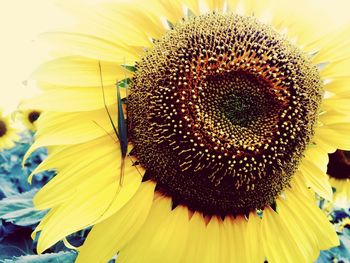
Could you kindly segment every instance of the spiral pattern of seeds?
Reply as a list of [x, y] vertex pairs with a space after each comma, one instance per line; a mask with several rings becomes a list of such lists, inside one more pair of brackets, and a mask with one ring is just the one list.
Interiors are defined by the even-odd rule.
[[305, 149], [313, 133], [313, 127], [318, 115], [318, 108], [322, 95], [322, 83], [317, 69], [306, 55], [270, 27], [259, 22], [254, 18], [230, 14], [224, 15], [214, 13], [196, 17], [192, 17], [177, 24], [159, 40], [155, 41], [153, 49], [149, 50], [136, 66], [137, 70], [131, 84], [128, 100], [128, 126], [130, 138], [134, 146], [133, 153], [146, 169], [145, 180], [150, 179], [157, 182], [157, 190], [172, 198], [174, 205], [183, 204], [192, 210], [215, 215], [241, 214], [273, 204], [276, 198], [288, 184], [296, 170]]

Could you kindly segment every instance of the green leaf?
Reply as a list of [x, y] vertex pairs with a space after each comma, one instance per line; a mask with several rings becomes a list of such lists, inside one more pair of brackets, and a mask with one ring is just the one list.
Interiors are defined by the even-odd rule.
[[1, 262], [6, 263], [10, 263], [14, 262], [21, 263], [67, 263], [73, 263], [76, 257], [76, 253], [71, 251], [67, 252], [63, 252], [47, 254], [37, 255], [29, 255], [18, 257], [14, 257], [10, 259], [5, 259]]
[[14, 195], [0, 200], [0, 218], [6, 221], [6, 222], [10, 222], [16, 225], [23, 226], [30, 226], [38, 223], [46, 213], [46, 211], [39, 211], [35, 210], [33, 204], [32, 199], [34, 195], [37, 191], [37, 189], [31, 189], [33, 190], [23, 193]]

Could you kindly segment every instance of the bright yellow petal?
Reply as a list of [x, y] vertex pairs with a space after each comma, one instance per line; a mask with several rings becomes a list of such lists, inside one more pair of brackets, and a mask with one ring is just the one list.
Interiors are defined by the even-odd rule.
[[[171, 208], [171, 199], [157, 194], [153, 203], [151, 210], [147, 219], [143, 226], [137, 234], [130, 242], [126, 247], [121, 250], [118, 256], [121, 262], [141, 262], [150, 257], [157, 257], [157, 255], [152, 255], [148, 249], [151, 245], [153, 254], [157, 250], [157, 246], [162, 247], [162, 244], [159, 244], [159, 239], [155, 240], [152, 240], [153, 236], [156, 234], [158, 227], [162, 226], [160, 231], [166, 231], [165, 226], [163, 222], [171, 220], [170, 215], [172, 215]], [[154, 260], [149, 262], [158, 262], [159, 258]], [[165, 251], [159, 250], [158, 253], [163, 252], [167, 253]], [[168, 231], [172, 231], [171, 227]]]
[[101, 61], [102, 76], [100, 77], [99, 61], [76, 56], [70, 56], [56, 59], [43, 64], [33, 73], [33, 77], [38, 81], [61, 85], [82, 87], [87, 86], [89, 87], [94, 86], [101, 87], [101, 77], [102, 77], [104, 85], [115, 85], [116, 82], [131, 76], [131, 72], [122, 67], [117, 63], [105, 62]]
[[[72, 112], [79, 111], [89, 111], [104, 108], [104, 105], [110, 105], [116, 108], [117, 102], [116, 88], [114, 84], [113, 86], [104, 87], [104, 90], [100, 87], [82, 87], [71, 87], [67, 88], [59, 87], [51, 88], [46, 90], [41, 94], [33, 98], [22, 103], [21, 106], [23, 108], [31, 108], [40, 109], [44, 111]], [[120, 89], [122, 98], [126, 97], [126, 89]], [[103, 99], [103, 95], [104, 93], [105, 101]], [[62, 102], [65, 102], [63, 107]]]
[[39, 36], [44, 40], [49, 42], [50, 46], [56, 47], [61, 56], [74, 55], [90, 58], [99, 61], [105, 61], [123, 64], [134, 65], [135, 61], [139, 60], [142, 53], [142, 49], [128, 46], [119, 42], [113, 42], [91, 35], [78, 33], [62, 32], [52, 32], [48, 33], [45, 33]]
[[297, 183], [294, 178], [291, 182], [291, 187], [293, 194], [287, 192], [290, 203], [297, 207], [301, 211], [300, 213], [305, 219], [308, 218], [307, 222], [309, 223], [310, 231], [316, 235], [318, 242], [319, 250], [328, 249], [335, 246], [339, 246], [339, 240], [334, 228], [332, 224], [331, 224], [322, 210], [320, 210], [316, 203], [315, 197], [311, 191], [305, 191], [305, 187]]
[[[113, 127], [108, 117], [108, 115], [105, 109], [82, 112], [69, 113], [43, 112], [37, 123], [38, 129], [36, 136], [36, 140], [27, 152], [24, 158], [25, 159], [35, 150], [43, 146], [58, 145], [64, 145], [77, 144], [93, 140], [106, 135], [110, 136], [110, 143], [117, 143], [117, 138], [113, 130]], [[114, 124], [118, 123], [116, 117], [117, 115], [117, 107], [110, 107], [109, 110]]]
[[337, 94], [345, 92], [349, 92], [349, 90], [350, 76], [346, 76], [348, 77], [336, 78], [334, 78], [330, 80], [326, 81], [325, 85], [324, 86], [325, 90]]
[[133, 249], [126, 249], [121, 251], [120, 256], [121, 262], [142, 262], [145, 258], [150, 262], [158, 263], [165, 262], [182, 262], [180, 260], [184, 251], [188, 235], [189, 221], [188, 208], [181, 206], [179, 206], [170, 212], [166, 210], [162, 213], [166, 213], [166, 217], [161, 221], [158, 219], [152, 218], [154, 220], [148, 219], [143, 226], [148, 231], [140, 231], [131, 241], [133, 244]]
[[204, 218], [201, 213], [195, 212], [191, 218], [190, 222], [189, 235], [189, 239], [186, 246], [186, 249], [183, 255], [182, 261], [187, 263], [194, 262], [201, 262], [201, 260], [205, 258], [207, 248], [206, 239], [206, 227]]
[[320, 127], [315, 131], [315, 140], [317, 143], [317, 140], [322, 141], [324, 144], [329, 145], [336, 149], [349, 150], [350, 150], [350, 127], [349, 123], [336, 123], [338, 124], [334, 124]]
[[327, 174], [318, 167], [316, 166], [314, 162], [310, 162], [309, 160], [305, 159], [301, 162], [300, 166], [300, 170], [299, 170], [305, 181], [307, 186], [311, 187], [314, 191], [322, 197], [328, 200], [332, 200], [332, 189], [329, 183], [328, 182], [328, 178]]
[[269, 263], [278, 263], [283, 262], [288, 263], [301, 262], [310, 262], [310, 258], [309, 261], [302, 252], [298, 246], [298, 240], [293, 239], [289, 232], [288, 228], [285, 223], [278, 214], [269, 207], [265, 207], [264, 209], [262, 221], [262, 243], [267, 259]]
[[263, 241], [261, 237], [261, 220], [257, 214], [255, 213], [257, 212], [251, 212], [248, 219], [248, 223], [245, 236], [246, 236], [245, 240], [246, 252], [246, 257], [247, 261], [245, 262], [249, 263], [264, 262], [265, 255], [264, 254], [262, 243]]
[[142, 228], [151, 208], [153, 200], [155, 184], [149, 181], [142, 184], [140, 188], [133, 198], [119, 211], [107, 219], [95, 225], [92, 229], [80, 250], [76, 261], [77, 263], [82, 262], [106, 262], [129, 242], [138, 232]]
[[[92, 177], [85, 176], [85, 181], [79, 180], [80, 184], [66, 184], [73, 188], [71, 196], [58, 206], [53, 216], [49, 218], [42, 229], [38, 243], [38, 252], [40, 253], [68, 235], [91, 225], [99, 222], [111, 216], [125, 205], [139, 188], [142, 178], [132, 165], [125, 168], [125, 175], [121, 185], [119, 184], [120, 167], [115, 167], [105, 164], [105, 167], [98, 165], [99, 170], [90, 168], [88, 172], [95, 175]], [[34, 203], [40, 205], [42, 196], [34, 197]], [[80, 172], [78, 176], [83, 176], [84, 172]]]
[[329, 110], [323, 114], [321, 114], [319, 119], [322, 124], [323, 125], [325, 126], [334, 124], [343, 123], [350, 123], [350, 115], [346, 112], [338, 112], [334, 110]]
[[[286, 201], [281, 198], [277, 199], [278, 213], [281, 219], [288, 230], [289, 235], [292, 236], [292, 239], [295, 240], [300, 250], [304, 256], [307, 261], [312, 262], [316, 260], [319, 253], [318, 241], [314, 233], [310, 229], [308, 218], [305, 217], [303, 213], [297, 205], [292, 203], [289, 198], [289, 191], [286, 195]], [[298, 194], [296, 193], [290, 193], [293, 194]]]
[[217, 11], [222, 12], [224, 8], [224, 5], [225, 1], [223, 0], [205, 0], [208, 6], [211, 11]]
[[[174, 24], [178, 23], [184, 16], [183, 8], [182, 4], [183, 4], [181, 0], [175, 0], [171, 1], [163, 0], [159, 0], [157, 1], [152, 1], [146, 2], [142, 1], [140, 2], [144, 4], [144, 6], [141, 4], [143, 8], [147, 10], [147, 13], [151, 13], [155, 16], [159, 16], [160, 18], [161, 19], [166, 20]], [[160, 19], [159, 22], [161, 21]]]
[[[151, 33], [157, 32], [157, 36], [162, 28], [155, 22], [156, 18], [142, 12], [141, 1], [132, 1], [135, 4], [118, 2], [110, 3], [94, 3], [90, 4], [85, 1], [67, 1], [61, 0], [60, 4], [64, 9], [74, 14], [74, 16], [78, 22], [73, 28], [69, 28], [68, 30], [95, 36], [106, 40], [112, 42], [122, 43], [129, 46], [146, 47], [152, 46], [151, 37], [157, 37]], [[133, 8], [131, 14], [133, 14], [132, 18], [125, 16], [128, 15], [122, 12], [131, 9], [130, 5]]]

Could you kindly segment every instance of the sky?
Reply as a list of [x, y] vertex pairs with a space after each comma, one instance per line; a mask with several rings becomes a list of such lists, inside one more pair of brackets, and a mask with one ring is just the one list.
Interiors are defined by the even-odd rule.
[[0, 31], [1, 35], [0, 39], [0, 89], [1, 93], [0, 100], [0, 106], [5, 112], [9, 112], [15, 109], [18, 104], [23, 98], [27, 98], [36, 94], [35, 86], [27, 82], [28, 78], [35, 68], [40, 62], [48, 59], [49, 48], [35, 39], [38, 34], [67, 23], [69, 19], [67, 15], [55, 5], [55, 1], [49, 0], [0, 0]]
[[[56, 3], [61, 0], [0, 0], [0, 89], [1, 93], [0, 98], [0, 108], [8, 112], [13, 111], [21, 100], [35, 95], [37, 91], [32, 83], [26, 81], [37, 65], [41, 62], [49, 58], [48, 53], [49, 48], [39, 41], [36, 40], [36, 36], [41, 32], [49, 31], [57, 27], [61, 27], [73, 22], [72, 17], [63, 12]], [[323, 19], [329, 19], [330, 23], [339, 24], [345, 22], [350, 23], [348, 12], [350, 5], [348, 0], [310, 0], [306, 3], [316, 9], [322, 9], [325, 15]], [[87, 2], [93, 0], [84, 0]]]

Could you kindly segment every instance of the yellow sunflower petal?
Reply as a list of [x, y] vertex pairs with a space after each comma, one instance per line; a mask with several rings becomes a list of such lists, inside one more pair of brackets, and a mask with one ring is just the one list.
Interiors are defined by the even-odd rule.
[[141, 7], [136, 6], [140, 5], [140, 1], [132, 1], [134, 2], [132, 14], [136, 14], [131, 19], [126, 17], [126, 15], [119, 11], [131, 8], [125, 3], [120, 2], [108, 3], [94, 3], [90, 4], [85, 1], [68, 1], [62, 0], [59, 4], [67, 11], [73, 13], [77, 19], [78, 23], [72, 27], [63, 31], [68, 31], [68, 30], [98, 37], [106, 40], [112, 42], [122, 43], [129, 46], [146, 47], [150, 47], [152, 43], [150, 36], [148, 32], [158, 32], [162, 27], [155, 23], [155, 19], [153, 16], [150, 21], [150, 17], [140, 11]]
[[206, 2], [208, 6], [211, 11], [215, 10], [216, 11], [223, 11], [225, 1], [223, 0], [206, 0]]
[[[141, 262], [145, 258], [151, 262], [182, 262], [181, 259], [185, 247], [188, 234], [189, 222], [188, 209], [182, 206], [178, 206], [173, 211], [163, 211], [168, 215], [161, 221], [155, 219], [156, 221], [147, 220], [143, 226], [143, 228], [148, 229], [148, 231], [141, 231], [130, 241], [134, 244], [134, 250], [125, 249], [125, 251], [122, 250], [120, 254], [120, 258], [121, 262], [124, 257], [126, 262]], [[144, 235], [148, 233], [148, 237]], [[137, 255], [129, 255], [133, 253]], [[133, 252], [138, 250], [138, 253]], [[144, 245], [146, 243], [146, 248]]]
[[[332, 71], [332, 67], [333, 63], [336, 63], [345, 59], [350, 60], [350, 52], [348, 48], [350, 41], [350, 27], [346, 27], [335, 30], [335, 32], [329, 32], [329, 36], [318, 43], [319, 48], [319, 52], [314, 56], [313, 60], [314, 64], [326, 62], [331, 62], [325, 71], [327, 72], [328, 69]], [[323, 71], [322, 74], [328, 74]], [[349, 61], [344, 63], [350, 63]]]
[[318, 241], [315, 235], [312, 231], [304, 231], [310, 228], [307, 217], [306, 219], [300, 212], [298, 207], [289, 200], [289, 195], [286, 194], [286, 201], [281, 198], [277, 199], [278, 213], [281, 219], [284, 223], [288, 230], [290, 236], [294, 236], [292, 238], [298, 242], [296, 242], [300, 250], [304, 256], [308, 261], [314, 261], [317, 257], [319, 253]]
[[[116, 89], [115, 85], [108, 87], [104, 86], [103, 91], [101, 87], [97, 87], [81, 88], [82, 87], [60, 88], [58, 87], [45, 90], [43, 94], [39, 95], [32, 99], [26, 101], [21, 104], [21, 108], [31, 108], [40, 109], [46, 111], [71, 112], [80, 111], [89, 111], [103, 108], [105, 104], [108, 105], [116, 105], [117, 103]], [[120, 89], [122, 98], [126, 97], [126, 89]], [[103, 99], [103, 92], [105, 96], [105, 102]], [[64, 107], [62, 107], [62, 101], [64, 101]]]
[[[50, 147], [49, 152], [49, 156], [44, 160], [46, 161], [41, 163], [32, 171], [31, 176], [40, 172], [51, 169], [57, 169], [61, 171], [68, 166], [77, 164], [72, 163], [72, 157], [79, 165], [87, 159], [89, 159], [88, 163], [93, 161], [112, 152], [116, 152], [120, 151], [119, 144], [113, 143], [109, 136], [105, 136], [92, 140], [86, 143], [70, 145]], [[119, 154], [117, 159], [120, 159]], [[91, 151], [92, 148], [95, 151]]]
[[[77, 144], [89, 141], [106, 135], [110, 136], [110, 143], [116, 143], [117, 138], [114, 131], [105, 109], [93, 111], [67, 113], [49, 112], [44, 112], [38, 121], [37, 125], [39, 129], [36, 135], [36, 141], [31, 146], [24, 157], [25, 160], [34, 150], [44, 146]], [[114, 123], [117, 123], [116, 115], [117, 116], [116, 107], [110, 107], [109, 110]], [[76, 125], [78, 121], [80, 125]]]
[[263, 249], [261, 235], [260, 236], [261, 228], [261, 220], [257, 214], [255, 213], [257, 212], [251, 212], [249, 215], [246, 233], [245, 236], [246, 236], [245, 241], [246, 251], [246, 255], [247, 263], [250, 263], [263, 262], [265, 257]]
[[206, 237], [206, 227], [204, 218], [201, 213], [195, 212], [191, 218], [190, 222], [189, 235], [190, 238], [187, 243], [186, 249], [183, 255], [183, 262], [201, 262], [202, 259], [205, 259], [205, 254], [207, 250]]
[[148, 215], [152, 205], [155, 185], [153, 182], [144, 182], [133, 198], [119, 211], [107, 219], [95, 225], [89, 234], [83, 245], [79, 250], [79, 253], [76, 262], [106, 262], [129, 242], [138, 232], [142, 227]]
[[[141, 175], [135, 172], [128, 172], [136, 169], [130, 165], [130, 169], [126, 168], [122, 186], [119, 183], [119, 172], [120, 168], [114, 166], [114, 175], [112, 167], [100, 168], [104, 166], [98, 166], [99, 170], [94, 170], [90, 168], [89, 171], [94, 171], [94, 177], [88, 178], [85, 175], [85, 180], [73, 188], [71, 196], [58, 206], [53, 216], [49, 218], [42, 229], [38, 243], [38, 252], [40, 253], [66, 236], [90, 225], [95, 224], [107, 218], [124, 206], [137, 190], [141, 183]], [[40, 205], [42, 195], [40, 195], [34, 199], [34, 203]], [[73, 184], [67, 184], [71, 189]], [[112, 175], [108, 178], [106, 174]], [[79, 173], [80, 176], [85, 173]]]
[[346, 76], [348, 77], [336, 78], [334, 78], [326, 82], [324, 86], [325, 88], [325, 90], [338, 94], [339, 93], [345, 92], [349, 92], [349, 90], [350, 76]]
[[[115, 156], [118, 154], [106, 152], [104, 157], [98, 159], [87, 156], [85, 161], [76, 164], [67, 166], [67, 168], [58, 173], [54, 179], [53, 179], [38, 192], [34, 198], [34, 203], [37, 209], [44, 209], [62, 204], [63, 202], [67, 202], [80, 193], [88, 195], [89, 193], [94, 194], [95, 188], [104, 186], [103, 182], [106, 184], [111, 183], [110, 191], [115, 193], [115, 201], [110, 208], [113, 210], [118, 210], [137, 190], [141, 182], [144, 172], [142, 168], [133, 166], [131, 159], [127, 157], [125, 164], [124, 176], [120, 177], [121, 162], [119, 158]], [[97, 185], [93, 187], [96, 181], [100, 181], [102, 185]], [[95, 175], [87, 178], [90, 171]], [[76, 187], [68, 187], [73, 184]], [[101, 179], [102, 175], [106, 175]], [[105, 216], [109, 216], [107, 212]]]
[[131, 72], [120, 66], [119, 64], [115, 63], [100, 61], [102, 73], [100, 77], [99, 61], [76, 56], [70, 56], [56, 59], [43, 64], [33, 73], [33, 77], [38, 81], [46, 82], [61, 85], [82, 87], [85, 86], [91, 87], [92, 86], [101, 86], [101, 77], [102, 77], [104, 85], [115, 85], [116, 82], [131, 76]]
[[119, 42], [112, 42], [108, 40], [91, 35], [84, 34], [80, 33], [62, 32], [52, 32], [48, 33], [44, 33], [40, 35], [40, 38], [48, 42], [52, 46], [56, 47], [61, 56], [70, 55], [75, 55], [103, 61], [118, 63], [123, 64], [129, 64], [133, 65], [135, 61], [139, 60], [142, 52], [142, 48], [136, 48], [128, 46]]
[[293, 193], [295, 191], [301, 194], [292, 194], [287, 191], [288, 198], [290, 199], [290, 204], [294, 206], [294, 209], [297, 209], [301, 211], [300, 214], [308, 221], [310, 231], [316, 235], [318, 242], [319, 249], [328, 249], [331, 247], [339, 245], [339, 240], [333, 226], [329, 221], [323, 211], [319, 209], [316, 203], [315, 197], [311, 191], [305, 191], [305, 187], [299, 184], [293, 179], [291, 183]]
[[328, 111], [321, 115], [319, 119], [323, 126], [324, 124], [325, 126], [340, 123], [350, 123], [350, 115], [344, 112], [338, 112], [334, 110], [328, 110]]
[[288, 230], [288, 228], [285, 223], [278, 214], [269, 207], [265, 207], [262, 219], [262, 237], [263, 241], [262, 243], [268, 262], [272, 263], [289, 262], [293, 263], [296, 262], [311, 262], [305, 256], [298, 246], [298, 240], [293, 239]]
[[316, 166], [314, 162], [310, 162], [309, 160], [305, 159], [301, 162], [300, 168], [300, 172], [302, 175], [307, 185], [311, 187], [314, 191], [322, 197], [328, 200], [332, 200], [332, 189], [329, 183], [328, 182], [328, 177], [326, 173], [318, 167]]
[[157, 1], [153, 1], [145, 3], [146, 2], [142, 2], [144, 5], [141, 4], [142, 8], [146, 9], [148, 13], [152, 13], [156, 16], [161, 16], [161, 18], [165, 19], [174, 24], [181, 20], [184, 16], [182, 4], [182, 1], [176, 0], [171, 1], [163, 0], [159, 0]]
[[[166, 220], [171, 220], [170, 216], [171, 212], [171, 199], [160, 195], [157, 195], [155, 198], [148, 217], [144, 225], [137, 234], [130, 242], [126, 247], [121, 250], [118, 256], [121, 262], [141, 262], [147, 258], [148, 260], [148, 256], [152, 257], [148, 250], [150, 244], [153, 248], [152, 252], [158, 249], [151, 240], [157, 231], [158, 227], [163, 224], [162, 230], [166, 231], [165, 226], [163, 225]], [[174, 225], [177, 222], [173, 222]], [[156, 245], [162, 245], [157, 243]], [[139, 253], [135, 253], [136, 250]], [[157, 260], [152, 262], [158, 262]], [[154, 255], [155, 257], [158, 255]], [[171, 229], [168, 230], [171, 231]]]
[[323, 143], [331, 146], [337, 149], [350, 150], [350, 136], [349, 138], [350, 131], [350, 127], [349, 123], [336, 123], [338, 124], [334, 124], [320, 127], [316, 130], [315, 135], [315, 140], [319, 140], [324, 142]]
[[325, 79], [329, 79], [343, 77], [349, 77], [349, 71], [348, 69], [350, 65], [350, 51], [347, 58], [342, 57], [342, 59], [338, 61], [329, 63], [321, 72], [321, 76]]

